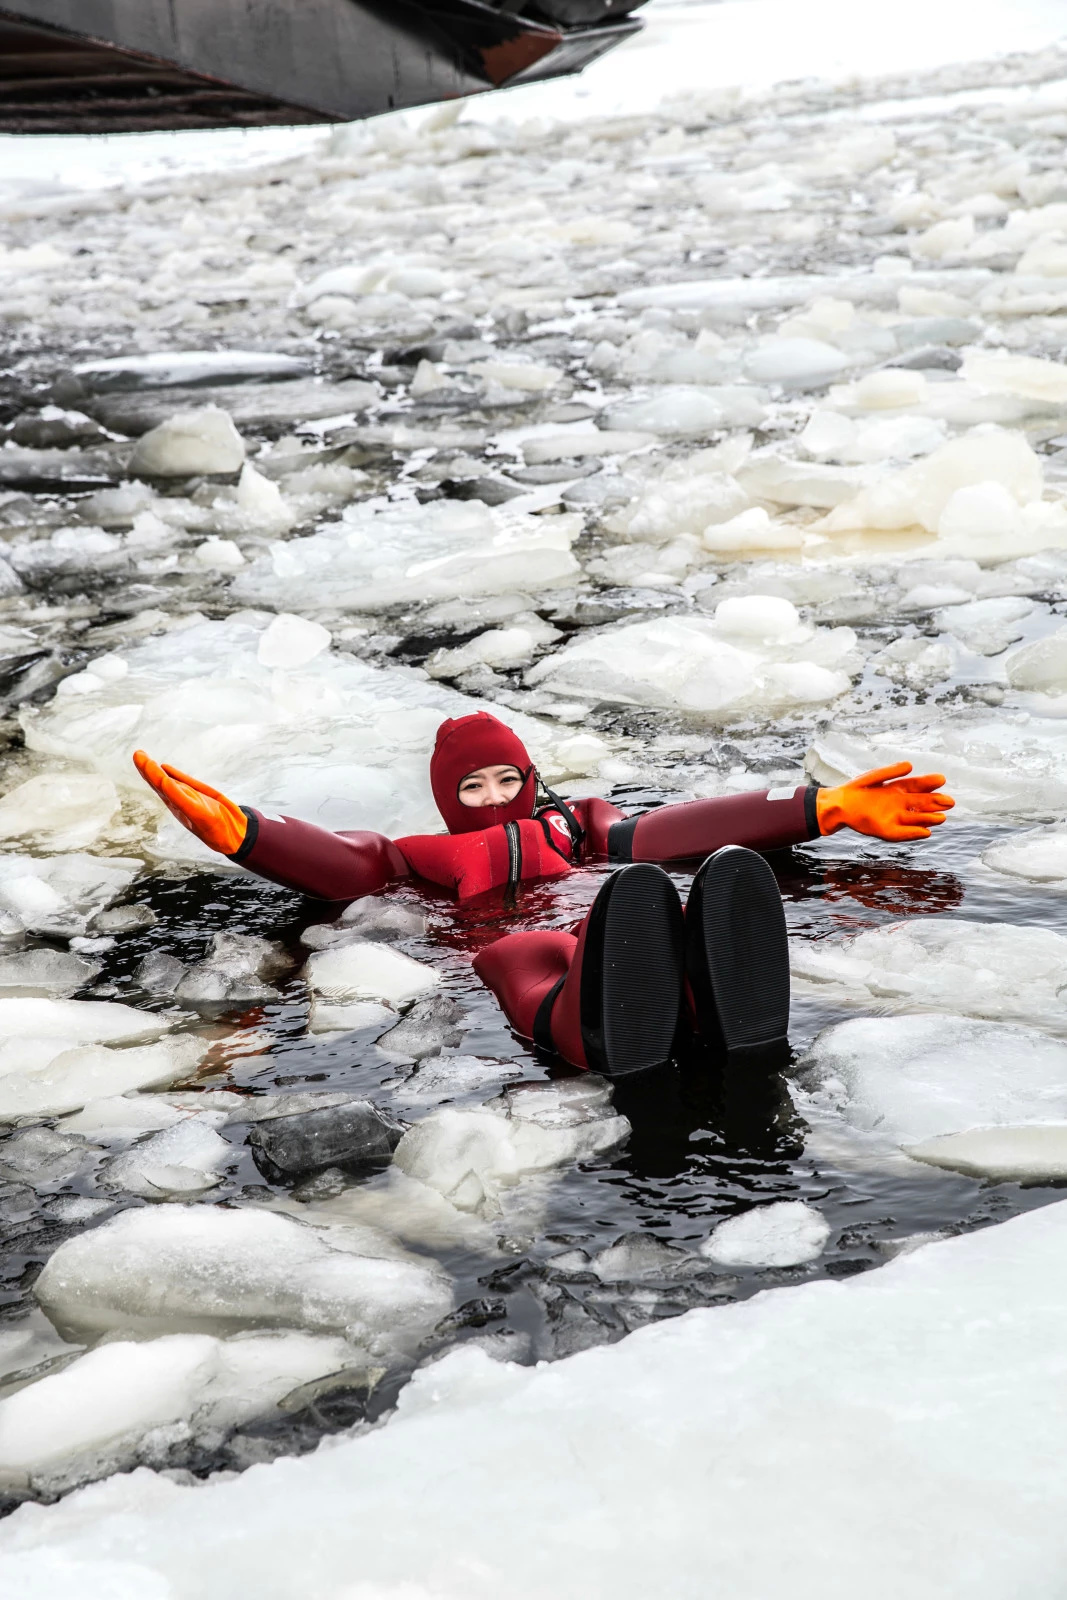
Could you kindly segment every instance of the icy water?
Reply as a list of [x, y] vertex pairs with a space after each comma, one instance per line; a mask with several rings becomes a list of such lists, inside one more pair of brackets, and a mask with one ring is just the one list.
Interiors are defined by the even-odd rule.
[[[0, 1480], [7, 1508], [139, 1461], [181, 1473], [239, 1469], [386, 1415], [412, 1369], [469, 1339], [522, 1364], [564, 1356], [658, 1320], [801, 1280], [873, 1271], [906, 1243], [983, 1227], [1059, 1197], [1067, 1166], [1009, 1177], [910, 1159], [909, 1147], [979, 1128], [1064, 1127], [1067, 1105], [1044, 1067], [1067, 1034], [1067, 721], [1067, 466], [1067, 190], [1067, 60], [1054, 51], [845, 88], [689, 95], [658, 113], [562, 127], [430, 121], [343, 130], [290, 162], [88, 193], [27, 192], [0, 205], [0, 518], [4, 797], [0, 804], [0, 1106]], [[553, 786], [634, 807], [849, 774], [902, 757], [945, 771], [960, 808], [938, 838], [908, 847], [840, 835], [775, 860], [797, 956], [791, 1060], [778, 1075], [726, 1075], [697, 1053], [610, 1098], [520, 1047], [470, 969], [471, 954], [512, 926], [574, 926], [598, 889], [598, 871], [463, 905], [405, 884], [346, 924], [290, 893], [215, 867], [139, 787], [128, 756], [140, 744], [244, 801], [323, 823], [400, 834], [432, 826], [425, 765], [437, 721], [480, 703], [517, 722]], [[58, 1457], [3, 1445], [6, 1398], [80, 1415], [79, 1362], [86, 1347], [209, 1333], [223, 1361], [269, 1327], [294, 1376], [248, 1379], [223, 1401], [203, 1378], [114, 1431], [89, 1424]], [[357, 1327], [342, 1291], [292, 1301], [267, 1281], [265, 1246], [233, 1248], [195, 1306], [183, 1293], [180, 1209], [189, 1220], [280, 1218], [378, 1274]], [[386, 1170], [267, 1182], [248, 1140], [299, 1110], [361, 1098], [430, 1133]], [[779, 1201], [803, 1202], [830, 1232], [780, 1265], [766, 1243], [732, 1265], [707, 1241], [721, 1221]], [[308, 954], [373, 946], [415, 960], [434, 998], [323, 979]], [[856, 1016], [883, 1019], [857, 1065], [813, 1041]], [[946, 1018], [916, 1087], [899, 1018]], [[147, 1256], [76, 1254], [135, 1211]], [[934, 919], [942, 942], [928, 949], [908, 919]], [[360, 1028], [330, 1008], [373, 1001]]]

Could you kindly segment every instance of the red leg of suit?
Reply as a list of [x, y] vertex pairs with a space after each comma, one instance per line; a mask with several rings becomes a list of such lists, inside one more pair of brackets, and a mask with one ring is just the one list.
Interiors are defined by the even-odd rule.
[[532, 1040], [535, 1016], [546, 995], [561, 977], [566, 978], [552, 1010], [551, 1027], [553, 1042], [560, 1055], [571, 1064], [585, 1069], [587, 1064], [582, 1043], [579, 1012], [581, 957], [587, 927], [584, 922], [578, 937], [562, 932], [540, 931], [508, 935], [480, 952], [474, 961], [474, 969], [499, 1002], [512, 1027], [520, 1036]]

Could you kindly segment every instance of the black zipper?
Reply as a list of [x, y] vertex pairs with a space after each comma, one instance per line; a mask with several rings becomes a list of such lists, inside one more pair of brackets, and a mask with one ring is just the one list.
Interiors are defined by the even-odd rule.
[[508, 871], [508, 887], [513, 888], [521, 881], [522, 858], [520, 829], [517, 822], [513, 821], [504, 824], [508, 845], [509, 866]]

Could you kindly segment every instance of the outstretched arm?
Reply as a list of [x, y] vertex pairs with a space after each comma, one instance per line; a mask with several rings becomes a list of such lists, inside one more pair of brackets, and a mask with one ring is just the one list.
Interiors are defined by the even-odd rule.
[[395, 878], [407, 876], [409, 869], [402, 855], [385, 836], [369, 832], [335, 833], [292, 818], [269, 818], [251, 808], [238, 806], [215, 789], [167, 764], [160, 765], [140, 750], [133, 755], [137, 770], [181, 824], [209, 847], [264, 878], [313, 897], [330, 901], [348, 901], [377, 892]]
[[663, 807], [628, 819], [600, 800], [595, 813], [583, 818], [588, 834], [588, 850], [616, 861], [670, 861], [705, 856], [726, 845], [740, 845], [762, 851], [777, 850], [825, 836], [847, 826], [856, 831], [895, 842], [929, 837], [931, 828], [941, 823], [955, 802], [939, 791], [944, 778], [937, 774], [912, 776], [909, 762], [863, 774], [849, 783], [827, 789], [805, 786], [756, 791]]

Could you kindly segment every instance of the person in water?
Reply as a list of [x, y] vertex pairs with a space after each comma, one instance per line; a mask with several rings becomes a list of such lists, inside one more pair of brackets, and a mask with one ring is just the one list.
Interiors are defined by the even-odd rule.
[[[269, 817], [138, 751], [133, 758], [138, 771], [182, 824], [208, 846], [263, 878], [326, 902], [349, 902], [411, 877], [445, 888], [462, 900], [517, 882], [565, 876], [588, 862], [616, 863], [576, 934], [544, 930], [512, 932], [478, 953], [473, 964], [518, 1035], [572, 1064], [617, 1077], [669, 1059], [683, 1007], [701, 1038], [734, 1056], [766, 1051], [786, 1039], [789, 1005], [789, 970], [784, 911], [774, 875], [762, 855], [847, 828], [894, 842], [926, 838], [953, 805], [939, 774], [915, 775], [906, 761], [867, 773], [838, 787], [793, 786], [663, 806], [631, 817], [601, 797], [566, 803], [544, 784], [518, 735], [484, 710], [440, 725], [430, 765], [431, 788], [448, 832], [391, 839], [368, 830], [334, 833], [298, 819]], [[660, 863], [687, 860], [703, 856], [684, 911], [677, 890]]]

